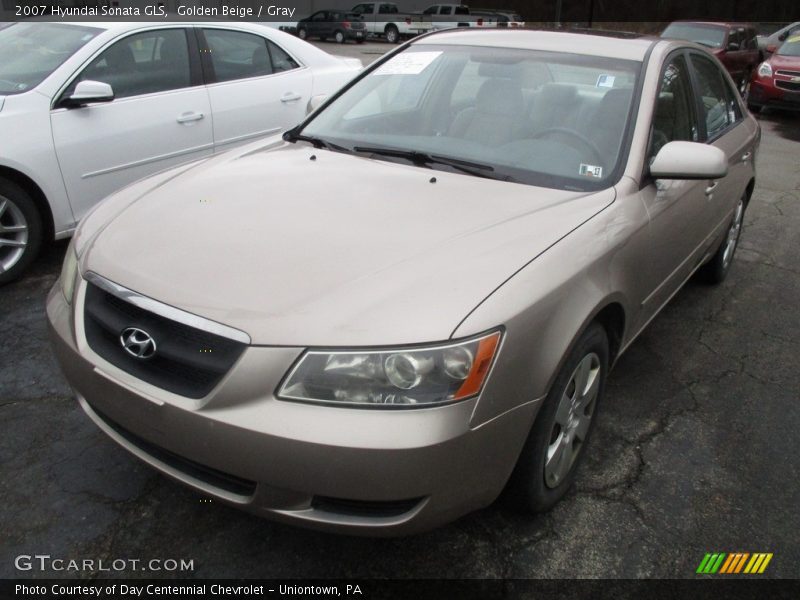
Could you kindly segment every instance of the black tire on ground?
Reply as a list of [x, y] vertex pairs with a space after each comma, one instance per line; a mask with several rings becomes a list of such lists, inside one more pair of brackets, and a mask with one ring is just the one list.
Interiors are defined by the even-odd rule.
[[[508, 484], [505, 497], [517, 508], [530, 512], [541, 512], [549, 510], [566, 494], [574, 480], [576, 470], [583, 456], [596, 420], [597, 412], [603, 393], [609, 365], [609, 341], [605, 330], [599, 323], [593, 323], [586, 329], [570, 352], [541, 407]], [[566, 437], [571, 440], [567, 474], [555, 479], [549, 478], [547, 466], [548, 452]], [[563, 412], [558, 410], [565, 405], [570, 407], [567, 422], [572, 423], [574, 418], [589, 418], [587, 429], [582, 430], [583, 440], [576, 446], [579, 436], [569, 427], [563, 428], [557, 421], [565, 421]], [[585, 394], [585, 405], [575, 401], [582, 386], [576, 383], [579, 378], [578, 367], [588, 363], [592, 368], [582, 388], [596, 390], [591, 399]], [[557, 460], [559, 453], [553, 453], [553, 460]]]
[[346, 40], [344, 33], [340, 30], [337, 30], [334, 34], [334, 38], [337, 44], [343, 44]]
[[727, 231], [714, 255], [699, 271], [701, 278], [711, 284], [718, 284], [724, 281], [730, 270], [743, 226], [743, 222], [746, 205], [746, 198], [742, 197], [738, 202]]
[[307, 30], [303, 28], [301, 28], [297, 30], [297, 35], [300, 39], [305, 40], [306, 40], [308, 36], [307, 34]]
[[387, 42], [392, 43], [400, 43], [400, 37], [398, 28], [394, 25], [391, 24], [386, 27], [384, 32]]
[[[42, 218], [36, 205], [28, 193], [14, 182], [0, 178], [0, 285], [4, 285], [20, 277], [28, 268], [38, 255], [43, 241], [43, 229]], [[18, 244], [26, 237], [24, 249], [20, 254]]]
[[357, 44], [363, 44], [365, 41], [365, 39], [363, 38], [357, 38], [356, 41]]
[[748, 109], [751, 113], [756, 114], [760, 113], [762, 109], [762, 106], [758, 105], [754, 105], [749, 103], [747, 105]]

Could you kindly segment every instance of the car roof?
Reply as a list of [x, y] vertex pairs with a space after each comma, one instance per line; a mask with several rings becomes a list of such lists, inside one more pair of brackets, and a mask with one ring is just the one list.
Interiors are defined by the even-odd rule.
[[708, 26], [728, 29], [737, 28], [755, 28], [751, 23], [743, 22], [706, 21], [677, 20], [670, 24], [684, 24]]
[[664, 41], [659, 38], [627, 33], [592, 31], [569, 32], [542, 30], [454, 28], [420, 36], [412, 40], [413, 44], [463, 45], [564, 52], [574, 54], [601, 56], [626, 60], [642, 61], [653, 44]]

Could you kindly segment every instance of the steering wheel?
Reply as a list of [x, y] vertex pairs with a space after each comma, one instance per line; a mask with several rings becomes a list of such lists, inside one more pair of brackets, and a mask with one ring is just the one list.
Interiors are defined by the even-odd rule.
[[536, 139], [553, 134], [563, 134], [579, 141], [585, 148], [589, 149], [597, 163], [600, 164], [604, 163], [602, 156], [602, 154], [593, 142], [582, 134], [572, 129], [564, 127], [549, 127], [535, 134], [531, 139]]

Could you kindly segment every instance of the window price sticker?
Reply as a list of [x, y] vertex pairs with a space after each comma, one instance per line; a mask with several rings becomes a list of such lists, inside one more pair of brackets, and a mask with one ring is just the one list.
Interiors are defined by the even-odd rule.
[[443, 53], [440, 51], [428, 51], [426, 52], [407, 52], [394, 57], [377, 69], [374, 73], [376, 75], [417, 75], [427, 68], [427, 67]]

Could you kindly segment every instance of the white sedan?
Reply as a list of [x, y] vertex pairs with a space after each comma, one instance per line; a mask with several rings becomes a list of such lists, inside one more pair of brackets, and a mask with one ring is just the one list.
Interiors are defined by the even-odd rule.
[[70, 237], [77, 223], [92, 206], [117, 189], [146, 176], [186, 161], [217, 153], [254, 138], [274, 134], [300, 122], [319, 99], [337, 90], [363, 68], [359, 60], [334, 57], [286, 33], [257, 24], [237, 23], [62, 23], [22, 22], [0, 30], [0, 141], [0, 193], [0, 285], [15, 279], [31, 264], [44, 240]]

